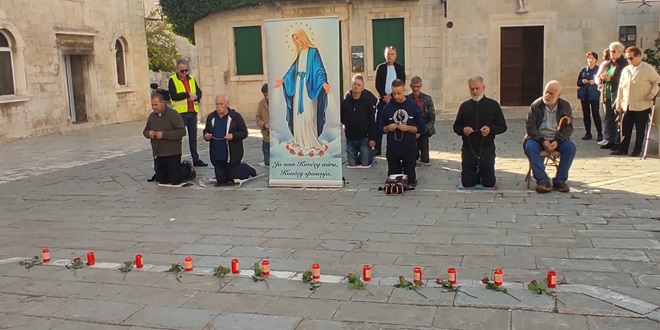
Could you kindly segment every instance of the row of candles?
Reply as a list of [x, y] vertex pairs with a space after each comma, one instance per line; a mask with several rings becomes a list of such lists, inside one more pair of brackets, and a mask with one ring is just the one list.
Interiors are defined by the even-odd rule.
[[[504, 273], [502, 269], [498, 268], [493, 270], [493, 281], [495, 285], [500, 286], [504, 283]], [[548, 288], [555, 288], [557, 281], [557, 273], [553, 270], [549, 270], [547, 274]], [[457, 283], [457, 273], [455, 268], [448, 268], [447, 273], [447, 280], [452, 285]], [[372, 280], [372, 269], [370, 265], [364, 265], [362, 277], [363, 281], [368, 282]], [[413, 270], [413, 283], [421, 283], [423, 279], [422, 274], [422, 269], [416, 266]], [[320, 266], [317, 262], [311, 266], [312, 278], [316, 280], [320, 279]], [[240, 274], [239, 259], [231, 259], [231, 272], [234, 274]], [[261, 265], [263, 275], [266, 276], [270, 275], [270, 262], [267, 260], [262, 260]], [[184, 267], [185, 271], [193, 271], [193, 258], [189, 256], [184, 259]], [[135, 268], [144, 268], [143, 257], [140, 253], [135, 256]], [[87, 252], [87, 264], [92, 267], [95, 263], [95, 256], [93, 251]], [[42, 254], [42, 261], [46, 263], [50, 261], [50, 253], [48, 249], [43, 249]]]

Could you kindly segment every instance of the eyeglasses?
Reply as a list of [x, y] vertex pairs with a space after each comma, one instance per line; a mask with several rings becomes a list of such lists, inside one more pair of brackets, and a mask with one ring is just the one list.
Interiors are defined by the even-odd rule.
[[186, 69], [184, 70], [178, 70], [182, 73], [186, 73], [190, 70]]
[[627, 57], [627, 60], [632, 61], [633, 59], [633, 57]]

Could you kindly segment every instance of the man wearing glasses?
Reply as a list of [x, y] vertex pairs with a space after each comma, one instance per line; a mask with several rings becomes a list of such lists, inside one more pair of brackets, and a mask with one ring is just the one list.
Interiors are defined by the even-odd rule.
[[617, 99], [617, 95], [621, 74], [623, 70], [628, 64], [623, 55], [625, 46], [619, 42], [614, 42], [609, 45], [611, 57], [610, 61], [599, 78], [603, 88], [605, 112], [604, 127], [604, 140], [609, 141], [600, 147], [602, 149], [607, 149], [618, 150], [620, 143], [620, 137], [618, 129], [618, 123], [619, 119], [615, 114], [613, 102]]
[[633, 126], [636, 131], [635, 144], [631, 156], [635, 157], [641, 154], [644, 136], [653, 104], [653, 100], [660, 89], [660, 77], [652, 65], [642, 61], [641, 51], [638, 47], [632, 46], [626, 49], [625, 57], [629, 64], [622, 72], [617, 95], [616, 104], [616, 109], [619, 115], [623, 117], [622, 125], [623, 137], [619, 149], [612, 152], [613, 155], [627, 155], [632, 136]]
[[203, 167], [208, 165], [199, 159], [199, 155], [197, 151], [197, 116], [199, 112], [199, 102], [202, 96], [202, 91], [194, 78], [188, 74], [189, 70], [188, 61], [184, 59], [177, 61], [177, 69], [176, 74], [172, 75], [169, 80], [168, 87], [169, 88], [172, 106], [181, 116], [188, 132], [189, 143], [189, 147], [194, 166]]

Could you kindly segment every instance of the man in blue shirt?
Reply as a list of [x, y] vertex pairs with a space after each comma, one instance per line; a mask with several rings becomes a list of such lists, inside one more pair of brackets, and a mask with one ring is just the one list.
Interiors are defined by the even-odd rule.
[[417, 132], [425, 132], [425, 127], [420, 108], [410, 99], [406, 98], [405, 92], [405, 81], [397, 79], [392, 82], [392, 100], [386, 105], [381, 113], [379, 113], [381, 126], [380, 131], [387, 135], [387, 146], [386, 157], [388, 164], [388, 175], [397, 174], [406, 174], [411, 185], [415, 186], [417, 183], [415, 170], [417, 154]]

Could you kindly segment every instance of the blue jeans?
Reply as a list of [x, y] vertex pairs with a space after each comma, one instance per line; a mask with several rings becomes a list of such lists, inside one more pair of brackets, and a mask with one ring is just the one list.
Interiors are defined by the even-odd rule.
[[191, 112], [181, 113], [181, 116], [188, 133], [189, 147], [190, 153], [194, 163], [199, 160], [199, 156], [197, 150], [197, 113]]
[[[524, 150], [529, 160], [532, 167], [532, 172], [537, 184], [545, 181], [550, 183], [550, 180], [545, 170], [542, 158], [541, 158], [540, 153], [543, 148], [541, 144], [534, 140], [528, 139], [524, 144]], [[556, 175], [552, 183], [565, 183], [567, 180], [569, 171], [576, 153], [576, 148], [574, 143], [570, 139], [559, 143], [557, 150], [561, 155], [560, 161]]]
[[369, 146], [369, 142], [368, 138], [358, 140], [346, 140], [346, 149], [348, 165], [350, 166], [363, 165], [367, 166], [371, 164], [373, 160], [373, 156], [371, 147]]
[[266, 142], [262, 140], [262, 150], [264, 157], [264, 164], [267, 166], [269, 166], [270, 154], [270, 146], [269, 142]]

